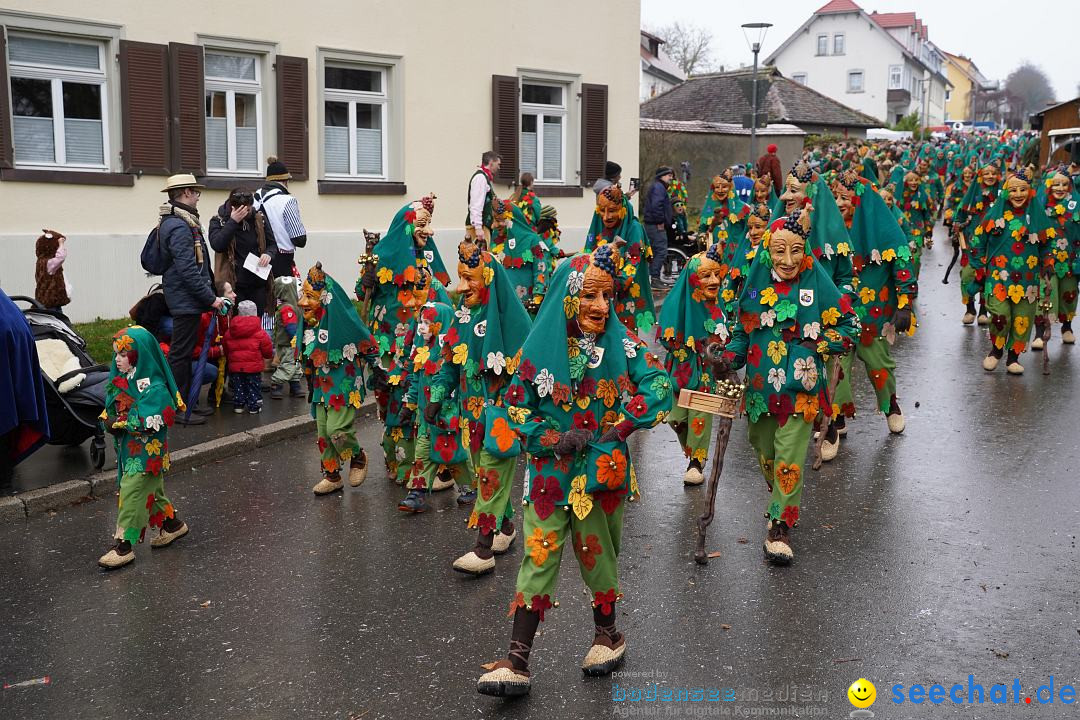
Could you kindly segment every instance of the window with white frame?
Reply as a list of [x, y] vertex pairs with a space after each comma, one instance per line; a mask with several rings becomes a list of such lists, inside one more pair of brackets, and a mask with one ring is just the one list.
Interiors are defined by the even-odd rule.
[[845, 55], [845, 37], [843, 33], [836, 33], [833, 38], [833, 55]]
[[526, 80], [521, 83], [521, 102], [520, 163], [521, 171], [533, 174], [538, 183], [561, 183], [565, 182], [567, 117], [567, 102], [569, 94], [569, 85], [561, 83]]
[[889, 82], [888, 89], [902, 89], [903, 86], [902, 81], [903, 68], [899, 65], [891, 65], [889, 68]]
[[852, 93], [863, 92], [864, 88], [864, 75], [862, 70], [852, 70], [848, 72], [847, 88], [847, 92]]
[[379, 66], [328, 62], [324, 69], [324, 163], [326, 176], [382, 180], [387, 178], [388, 127], [388, 68]]
[[821, 56], [827, 54], [828, 50], [828, 35], [822, 34], [817, 36], [817, 48], [816, 55]]
[[8, 37], [8, 60], [12, 108], [13, 140], [16, 166], [97, 170], [108, 169], [109, 145], [105, 50], [105, 43], [78, 38], [12, 33]]
[[807, 73], [792, 73], [792, 80], [797, 83], [805, 86], [807, 83]]
[[259, 175], [262, 149], [261, 61], [256, 55], [223, 52], [207, 49], [204, 56], [206, 163], [208, 173], [214, 174]]

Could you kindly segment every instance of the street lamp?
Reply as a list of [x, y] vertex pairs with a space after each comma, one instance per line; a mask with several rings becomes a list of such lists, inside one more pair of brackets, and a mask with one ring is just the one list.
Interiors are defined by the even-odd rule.
[[757, 144], [756, 131], [758, 111], [758, 81], [757, 77], [758, 61], [758, 56], [763, 40], [768, 28], [773, 25], [770, 23], [760, 22], [756, 23], [746, 23], [741, 25], [746, 40], [753, 53], [752, 108], [750, 150], [750, 162], [757, 162]]

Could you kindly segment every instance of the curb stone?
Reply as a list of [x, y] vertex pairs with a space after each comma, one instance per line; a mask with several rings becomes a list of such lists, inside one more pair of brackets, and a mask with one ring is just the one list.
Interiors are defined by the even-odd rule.
[[[171, 453], [172, 472], [181, 472], [225, 458], [299, 436], [311, 431], [314, 426], [314, 420], [309, 413], [297, 416], [188, 447]], [[89, 497], [98, 499], [114, 497], [116, 485], [116, 475], [114, 470], [96, 473], [86, 478], [64, 482], [12, 496], [0, 497], [0, 525], [18, 522], [25, 522], [28, 518], [65, 507]], [[374, 415], [375, 405], [369, 399], [357, 413], [358, 418]]]

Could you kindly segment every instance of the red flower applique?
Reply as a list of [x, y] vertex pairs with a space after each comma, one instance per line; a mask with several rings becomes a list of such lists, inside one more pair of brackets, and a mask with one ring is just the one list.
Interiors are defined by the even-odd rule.
[[496, 519], [494, 515], [490, 513], [479, 513], [477, 517], [477, 523], [480, 533], [483, 534], [494, 533], [496, 526]]
[[635, 395], [627, 405], [626, 407], [628, 412], [635, 417], [640, 417], [648, 410], [648, 406], [641, 395]]
[[590, 410], [583, 413], [575, 413], [573, 417], [573, 423], [575, 428], [593, 431], [597, 430], [599, 426], [598, 425], [593, 412]]
[[614, 605], [617, 598], [614, 588], [604, 592], [595, 592], [594, 595], [593, 607], [599, 607], [603, 615], [610, 615], [614, 609]]
[[763, 352], [760, 346], [755, 344], [750, 347], [747, 353], [746, 362], [753, 367], [758, 367], [763, 356]]
[[529, 359], [524, 359], [519, 366], [517, 373], [522, 379], [528, 382], [532, 382], [535, 378], [537, 370], [536, 369]]
[[560, 484], [555, 476], [538, 476], [532, 480], [529, 498], [538, 517], [542, 520], [547, 519], [554, 511], [556, 502], [563, 500], [564, 495]]
[[789, 505], [784, 508], [780, 519], [785, 522], [789, 527], [793, 527], [798, 522], [799, 516], [799, 508], [793, 505]]
[[532, 611], [537, 613], [541, 622], [544, 622], [545, 612], [553, 607], [553, 605], [548, 594], [542, 596], [534, 595], [531, 601]]
[[583, 541], [580, 532], [575, 532], [574, 543], [574, 549], [583, 567], [591, 571], [595, 568], [596, 561], [596, 557], [604, 553], [596, 535], [590, 533]]

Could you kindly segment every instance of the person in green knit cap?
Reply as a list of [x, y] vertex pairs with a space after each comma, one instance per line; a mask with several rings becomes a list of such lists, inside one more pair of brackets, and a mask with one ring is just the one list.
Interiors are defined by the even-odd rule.
[[1027, 346], [1040, 299], [1041, 275], [1049, 275], [1050, 270], [1044, 266], [1050, 258], [1049, 242], [1057, 239], [1057, 231], [1051, 226], [1043, 208], [1037, 206], [1030, 176], [1021, 169], [1008, 175], [1000, 195], [972, 234], [972, 262], [977, 280], [983, 282], [990, 318], [989, 331], [992, 347], [983, 362], [984, 370], [991, 371], [996, 369], [1003, 355], [1007, 352], [1006, 367], [1009, 374], [1018, 375], [1025, 371], [1018, 359]]
[[585, 251], [589, 252], [620, 239], [626, 244], [621, 251], [623, 259], [615, 301], [615, 311], [631, 333], [642, 334], [651, 330], [655, 322], [655, 311], [649, 274], [649, 264], [652, 254], [644, 229], [634, 214], [629, 200], [616, 184], [604, 188], [597, 196], [597, 204], [586, 236]]
[[399, 504], [399, 510], [416, 513], [426, 510], [426, 498], [431, 492], [457, 485], [459, 493], [458, 504], [467, 504], [475, 499], [475, 492], [469, 495], [472, 476], [469, 453], [461, 442], [461, 417], [451, 403], [445, 403], [442, 416], [430, 424], [423, 416], [431, 395], [432, 382], [441, 369], [444, 361], [444, 341], [454, 319], [454, 310], [445, 292], [435, 286], [429, 273], [422, 269], [406, 303], [417, 311], [402, 344], [406, 347], [403, 369], [405, 376], [401, 383], [405, 390], [403, 415], [407, 421], [417, 425], [417, 440], [408, 484], [409, 492]]
[[535, 315], [546, 292], [547, 282], [554, 263], [553, 252], [533, 228], [521, 208], [509, 201], [499, 203], [493, 230], [491, 251], [499, 258], [509, 279], [514, 287], [516, 295], [531, 316]]
[[[983, 283], [976, 279], [971, 256], [972, 235], [976, 227], [981, 224], [985, 216], [994, 204], [1002, 188], [1001, 170], [998, 160], [992, 160], [979, 168], [977, 174], [977, 182], [971, 183], [953, 215], [953, 231], [963, 237], [962, 244], [966, 249], [962, 250], [961, 265], [961, 279], [965, 313], [962, 319], [963, 324], [971, 325], [977, 321], [982, 327], [989, 323], [989, 316], [986, 309], [987, 298], [983, 293]], [[976, 297], [980, 297], [980, 304], [977, 312], [975, 307]]]
[[168, 434], [178, 412], [183, 412], [185, 407], [167, 362], [154, 336], [140, 325], [121, 329], [114, 335], [112, 345], [114, 354], [102, 417], [106, 430], [114, 435], [119, 491], [118, 510], [114, 546], [98, 560], [98, 565], [106, 569], [115, 569], [135, 561], [133, 545], [142, 541], [148, 526], [158, 532], [151, 540], [151, 548], [162, 548], [188, 533], [189, 527], [179, 517], [164, 491], [164, 477], [170, 466]]
[[[403, 306], [402, 298], [409, 296], [409, 289], [416, 280], [418, 268], [427, 268], [438, 283], [449, 285], [449, 276], [433, 237], [432, 220], [435, 196], [429, 195], [400, 207], [387, 231], [371, 250], [375, 260], [368, 263], [356, 284], [356, 297], [371, 306], [367, 320], [377, 346], [380, 365], [392, 376], [401, 377], [400, 368], [394, 363], [403, 351], [399, 343], [413, 317], [413, 312]], [[379, 416], [385, 423], [382, 445], [386, 470], [400, 484], [404, 482], [412, 461], [415, 438], [413, 429], [399, 422], [402, 390], [391, 384], [386, 392], [375, 392]]]
[[[665, 368], [674, 382], [676, 391], [686, 389], [712, 393], [717, 391], [717, 382], [704, 358], [705, 348], [712, 343], [725, 344], [729, 336], [727, 325], [719, 300], [720, 289], [723, 282], [721, 248], [715, 243], [706, 251], [692, 256], [665, 300], [658, 319], [657, 339], [667, 352]], [[706, 464], [711, 436], [712, 414], [675, 405], [667, 418], [678, 439], [689, 462], [683, 478], [685, 485], [700, 485], [704, 480], [703, 470]]]
[[506, 394], [511, 427], [530, 456], [523, 512], [527, 551], [522, 560], [510, 609], [513, 625], [508, 656], [490, 665], [477, 682], [478, 693], [510, 697], [530, 692], [529, 659], [536, 631], [548, 612], [558, 604], [555, 594], [562, 558], [572, 548], [591, 599], [595, 636], [581, 666], [587, 676], [609, 675], [622, 661], [627, 641], [616, 625], [617, 604], [622, 598], [617, 571], [626, 496], [634, 491], [627, 437], [636, 430], [664, 422], [672, 402], [671, 381], [657, 360], [616, 318], [612, 302], [620, 277], [618, 252], [609, 243], [590, 254], [579, 254], [559, 267], [552, 279], [550, 293], [522, 350], [523, 359]]
[[461, 302], [443, 341], [443, 365], [432, 381], [430, 397], [423, 411], [423, 418], [430, 425], [439, 425], [444, 405], [454, 399], [448, 415], [461, 417], [462, 443], [470, 452], [479, 494], [467, 526], [478, 529], [477, 541], [473, 549], [455, 560], [453, 569], [472, 575], [484, 575], [495, 568], [494, 555], [504, 553], [517, 536], [510, 500], [515, 469], [520, 447], [509, 428], [504, 397], [509, 380], [521, 359], [520, 351], [532, 323], [503, 268], [488, 251], [467, 239], [459, 245], [458, 286]]
[[[833, 186], [837, 204], [845, 221], [853, 246], [855, 278], [854, 310], [860, 321], [861, 328], [854, 354], [863, 362], [877, 399], [877, 409], [885, 414], [889, 431], [896, 434], [904, 432], [905, 420], [897, 401], [895, 367], [890, 348], [899, 333], [912, 333], [915, 325], [912, 310], [918, 292], [909, 247], [904, 233], [871, 183], [853, 169], [840, 176]], [[846, 431], [845, 417], [855, 417], [855, 409], [851, 383], [852, 355], [846, 354], [840, 358], [842, 374], [833, 399], [833, 422], [825, 442], [837, 441], [842, 428]], [[827, 455], [823, 444], [822, 460], [831, 460], [835, 453]]]
[[[322, 479], [312, 488], [315, 495], [327, 495], [343, 488], [342, 470], [347, 466], [350, 486], [359, 487], [367, 477], [369, 465], [368, 458], [357, 441], [354, 421], [368, 388], [384, 393], [388, 391], [386, 372], [378, 365], [378, 348], [370, 332], [361, 320], [346, 291], [316, 263], [308, 272], [303, 284], [299, 304], [304, 319], [300, 351], [310, 389], [311, 413], [316, 422], [317, 440], [321, 455]], [[370, 377], [369, 385], [365, 385], [365, 367]]]
[[[1038, 205], [1044, 209], [1050, 226], [1054, 228], [1057, 236], [1050, 242], [1048, 262], [1052, 262], [1050, 278], [1051, 318], [1054, 314], [1062, 324], [1061, 335], [1063, 344], [1075, 344], [1075, 334], [1072, 328], [1072, 321], [1076, 314], [1078, 290], [1078, 275], [1080, 271], [1080, 198], [1073, 187], [1072, 180], [1064, 170], [1059, 168], [1050, 172], [1040, 186], [1037, 198]], [[1042, 336], [1045, 325], [1045, 314], [1036, 316], [1034, 339], [1031, 346], [1033, 350], [1041, 350], [1046, 346]]]
[[763, 549], [769, 562], [788, 565], [794, 558], [790, 530], [797, 525], [803, 484], [803, 468], [817, 412], [832, 413], [825, 372], [827, 356], [851, 352], [860, 324], [847, 296], [838, 291], [825, 268], [809, 253], [810, 213], [797, 209], [792, 215], [776, 219], [765, 234], [738, 302], [738, 312], [727, 347], [710, 349], [715, 375], [726, 376], [733, 370], [746, 367], [745, 409], [749, 423], [749, 438], [771, 494], [765, 513], [768, 522]]

